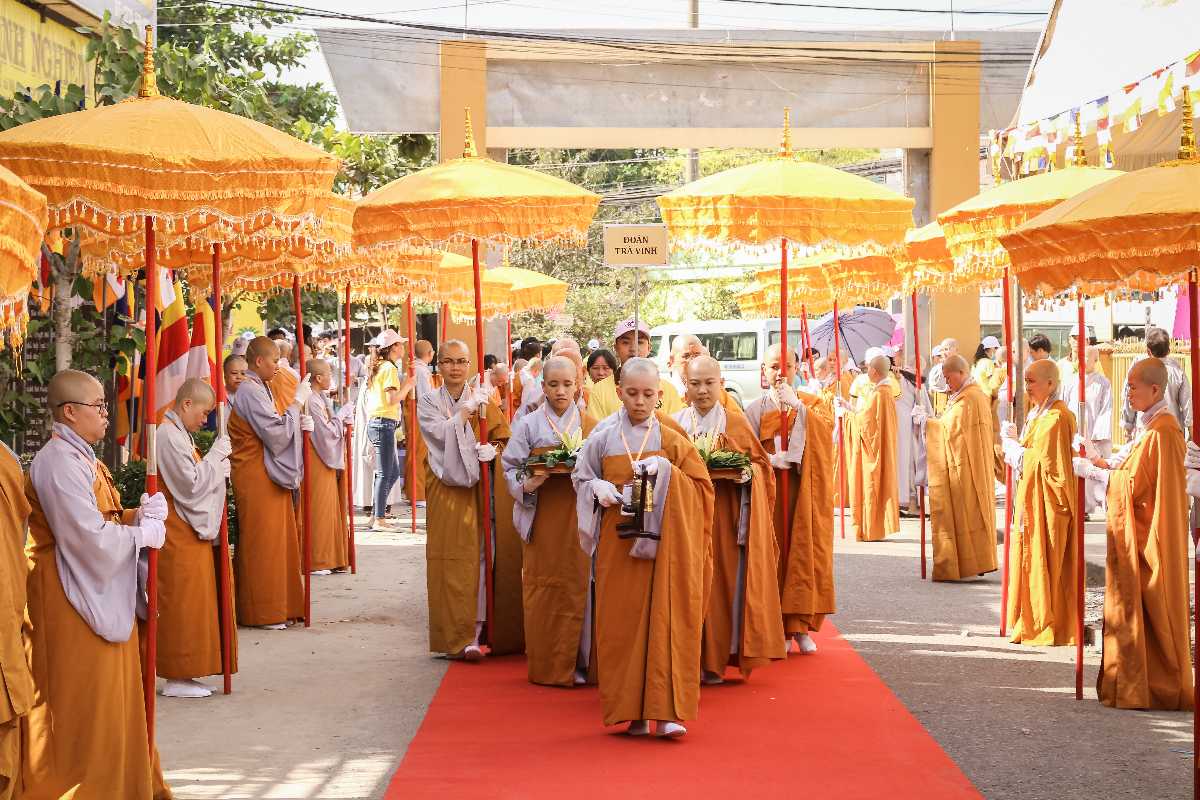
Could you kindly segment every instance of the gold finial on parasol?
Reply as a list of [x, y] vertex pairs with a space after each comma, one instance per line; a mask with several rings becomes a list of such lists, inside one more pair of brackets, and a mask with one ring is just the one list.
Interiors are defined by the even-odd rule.
[[1078, 167], [1085, 167], [1089, 166], [1085, 150], [1080, 118], [1081, 114], [1077, 112], [1074, 119], [1073, 146], [1073, 150], [1071, 166]]
[[779, 153], [780, 157], [791, 158], [793, 155], [791, 140], [790, 117], [790, 107], [784, 107], [784, 119]]
[[478, 158], [478, 153], [474, 135], [470, 108], [468, 106], [465, 111], [464, 147], [463, 158]]
[[1184, 85], [1181, 107], [1182, 123], [1182, 129], [1180, 147], [1177, 157], [1182, 160], [1195, 160], [1200, 157], [1198, 151], [1193, 119], [1193, 108], [1189, 86]]
[[143, 58], [141, 87], [138, 94], [139, 98], [156, 97], [160, 94], [157, 87], [154, 60], [153, 26], [145, 25], [145, 42]]

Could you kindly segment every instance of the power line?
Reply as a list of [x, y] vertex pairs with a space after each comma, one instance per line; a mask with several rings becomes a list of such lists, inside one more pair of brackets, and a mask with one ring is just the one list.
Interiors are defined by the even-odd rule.
[[887, 7], [795, 2], [788, 0], [711, 0], [715, 2], [722, 2], [734, 4], [810, 9], [832, 11], [888, 12], [933, 15], [946, 15], [1013, 16], [1044, 17], [1049, 11], [1014, 11], [974, 9], [970, 10], [926, 9], [907, 7]]

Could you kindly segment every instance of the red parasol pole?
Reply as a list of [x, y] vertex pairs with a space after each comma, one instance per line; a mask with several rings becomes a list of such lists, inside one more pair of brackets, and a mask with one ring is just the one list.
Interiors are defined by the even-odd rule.
[[[415, 389], [410, 394], [409, 413], [409, 423], [406, 430], [407, 448], [406, 471], [409, 490], [410, 516], [411, 533], [416, 535], [416, 499], [415, 495], [416, 479], [415, 444], [417, 435], [416, 404], [417, 399]], [[412, 297], [409, 292], [406, 302], [407, 323], [409, 344], [408, 377], [412, 379], [415, 373], [415, 326]]]
[[509, 386], [505, 394], [506, 400], [506, 413], [507, 419], [511, 422], [513, 417], [512, 376], [512, 325], [511, 316], [506, 318], [506, 354], [509, 379]]
[[[1193, 639], [1194, 656], [1193, 660], [1195, 700], [1193, 715], [1194, 759], [1194, 796], [1200, 800], [1200, 737], [1198, 733], [1195, 708], [1200, 707], [1200, 644], [1200, 581], [1197, 581], [1194, 589], [1195, 635]], [[1197, 314], [1197, 271], [1192, 269], [1188, 277], [1188, 295], [1191, 385], [1195, 387], [1200, 386], [1200, 319]], [[1193, 442], [1200, 444], [1200, 404], [1192, 402], [1192, 429], [1191, 433]], [[1200, 529], [1196, 529], [1192, 532], [1193, 544], [1200, 542]]]
[[[788, 380], [788, 368], [790, 361], [788, 354], [788, 256], [787, 239], [783, 238], [781, 243], [780, 288], [780, 368], [785, 384]], [[790, 528], [789, 487], [790, 467], [779, 471], [780, 503], [782, 511], [782, 523], [780, 559], [786, 566], [790, 551]], [[786, 410], [780, 402], [779, 407], [780, 445], [780, 453], [786, 453], [789, 446], [789, 431]]]
[[[917, 403], [921, 401], [922, 380], [920, 352], [918, 296], [915, 290], [911, 296], [913, 323], [914, 366], [917, 397]], [[920, 573], [922, 581], [927, 578], [926, 529], [926, 499], [924, 487], [917, 487], [920, 533], [920, 546], [921, 550], [920, 563]]]
[[[305, 627], [311, 627], [312, 616], [311, 607], [311, 577], [312, 547], [310, 493], [309, 488], [310, 462], [309, 444], [310, 436], [309, 432], [302, 432], [303, 471], [301, 487], [302, 525], [302, 557], [304, 576], [305, 614]], [[303, 349], [305, 344], [304, 338], [300, 283], [299, 276], [293, 278], [293, 301], [296, 320], [296, 334], [298, 353], [298, 370], [301, 383], [306, 379], [306, 367]], [[301, 409], [300, 414], [305, 414], [308, 409]]]
[[[838, 490], [839, 506], [840, 538], [845, 539], [845, 511], [848, 500], [848, 481], [846, 476], [845, 443], [844, 423], [839, 419], [838, 424], [838, 474], [839, 486]], [[835, 357], [835, 390], [837, 398], [841, 398], [841, 385], [842, 367], [840, 357], [840, 318], [838, 301], [835, 297], [833, 304], [834, 351]]]
[[[346, 420], [344, 437], [346, 469], [346, 488], [348, 544], [348, 556], [352, 575], [357, 573], [355, 534], [353, 479], [353, 415]], [[346, 400], [350, 403], [351, 373], [351, 283], [347, 282], [345, 290], [344, 322], [345, 326], [345, 336], [343, 349], [344, 369], [344, 384], [346, 391]]]
[[[1083, 648], [1085, 593], [1085, 557], [1084, 553], [1086, 520], [1085, 495], [1085, 478], [1079, 478], [1077, 482], [1077, 523], [1075, 557], [1077, 574], [1076, 579], [1077, 598], [1075, 690], [1077, 700], [1083, 700]], [[1087, 342], [1084, 305], [1082, 296], [1077, 300], [1078, 328], [1077, 355], [1078, 359], [1077, 371], [1079, 376], [1077, 411], [1080, 429], [1085, 418], [1086, 386], [1086, 374], [1084, 369], [1085, 353]], [[1079, 456], [1086, 457], [1086, 450], [1081, 444]]]
[[440, 318], [440, 336], [439, 345], [447, 339], [447, 329], [449, 318], [449, 308], [448, 303], [442, 303], [439, 316]]
[[816, 377], [811, 352], [812, 347], [811, 342], [811, 335], [806, 307], [806, 304], [801, 303], [801, 326], [802, 344], [808, 364], [810, 380]]
[[[490, 644], [494, 621], [494, 581], [493, 534], [491, 524], [491, 475], [487, 464], [480, 464], [481, 505], [485, 564], [486, 612], [487, 637]], [[483, 360], [485, 348], [482, 309], [481, 272], [479, 258], [479, 244], [477, 239], [472, 239], [471, 247], [472, 251], [474, 286], [475, 320], [479, 387], [483, 388], [484, 376]], [[479, 437], [480, 444], [487, 444], [488, 434], [485, 404], [480, 406]], [[447, 307], [443, 303], [443, 311]]]
[[[230, 549], [227, 514], [227, 503], [223, 502], [222, 507], [219, 544], [220, 618], [223, 682], [223, 693], [227, 695], [232, 692], [232, 672], [233, 601], [231, 589]], [[223, 342], [224, 330], [221, 279], [221, 245], [217, 243], [212, 245], [212, 280], [214, 309], [215, 349], [218, 361], [223, 361]], [[226, 401], [227, 397], [223, 371], [223, 363], [219, 363], [216, 372], [216, 393], [218, 421], [218, 435], [227, 436], [227, 414]]]
[[[146, 458], [145, 493], [152, 496], [158, 491], [156, 443], [157, 413], [156, 395], [157, 353], [156, 328], [156, 299], [159, 291], [156, 259], [154, 218], [147, 215], [145, 219], [146, 313], [146, 332], [145, 379], [143, 390], [144, 437]], [[144, 667], [143, 682], [148, 744], [153, 759], [155, 746], [155, 705], [158, 611], [157, 579], [159, 550], [150, 548], [148, 554], [146, 649], [146, 662]]]
[[[1006, 637], [1007, 623], [1008, 580], [1010, 564], [1010, 541], [1013, 516], [1013, 495], [1014, 487], [1012, 466], [1005, 464], [1005, 513], [1003, 547], [1003, 564], [1000, 618], [1000, 637]], [[1006, 267], [1003, 279], [1003, 290], [1004, 298], [1003, 317], [1006, 353], [1006, 378], [1008, 389], [1008, 400], [1010, 407], [1010, 420], [1015, 423], [1016, 407], [1016, 394], [1014, 382], [1014, 347], [1011, 314], [1012, 298], [1009, 271]]]

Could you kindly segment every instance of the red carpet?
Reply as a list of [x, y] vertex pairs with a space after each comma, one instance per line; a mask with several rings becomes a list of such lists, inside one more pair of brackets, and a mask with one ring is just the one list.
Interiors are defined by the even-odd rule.
[[977, 798], [982, 797], [939, 746], [848, 643], [829, 625], [817, 638], [821, 651], [810, 658], [797, 655], [756, 672], [748, 684], [735, 681], [702, 690], [700, 719], [688, 723], [689, 732], [683, 740], [632, 739], [602, 725], [598, 694], [592, 687], [575, 690], [539, 687], [526, 683], [524, 660], [514, 657], [451, 666], [385, 796], [386, 800], [417, 800], [447, 798], [543, 800], [716, 798], [812, 796], [834, 798]]

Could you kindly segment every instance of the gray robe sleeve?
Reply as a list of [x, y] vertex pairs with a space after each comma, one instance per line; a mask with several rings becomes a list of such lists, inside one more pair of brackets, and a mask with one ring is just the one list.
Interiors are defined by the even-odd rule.
[[802, 463], [807, 441], [807, 419], [808, 409], [802, 402], [796, 410], [796, 415], [789, 433], [788, 447], [784, 455], [787, 461], [798, 466]]
[[514, 499], [513, 514], [514, 527], [522, 540], [528, 544], [531, 539], [532, 528], [537, 508], [537, 492], [526, 493], [518, 476], [523, 469], [532, 449], [531, 428], [535, 418], [527, 417], [517, 422], [511, 429], [511, 435], [502, 455], [501, 462], [509, 492]]
[[602, 468], [605, 445], [611, 431], [611, 426], [605, 426], [603, 431], [598, 425], [585, 442], [578, 456], [571, 478], [576, 491], [576, 505], [578, 532], [581, 548], [590, 556], [595, 553], [599, 537], [603, 508], [597, 501], [593, 486], [593, 480], [603, 480]]
[[344, 470], [344, 443], [345, 427], [329, 414], [328, 400], [315, 391], [309, 398], [306, 413], [314, 420], [314, 428], [310, 435], [310, 439], [317, 454], [323, 463], [332, 470]]
[[478, 440], [472, 423], [463, 421], [461, 415], [454, 409], [448, 419], [436, 401], [444, 391], [440, 389], [424, 396], [418, 401], [418, 422], [427, 447], [428, 463], [435, 476], [447, 485], [457, 487], [472, 487], [480, 480], [480, 469], [476, 447]]
[[300, 434], [298, 407], [292, 405], [283, 416], [278, 414], [264, 386], [256, 380], [246, 380], [231, 399], [232, 406], [249, 425], [263, 443], [265, 468], [270, 479], [282, 488], [293, 490], [299, 487], [302, 475], [302, 438]]
[[216, 463], [207, 458], [196, 461], [193, 456], [194, 446], [190, 435], [169, 420], [158, 427], [156, 447], [159, 473], [172, 497], [175, 510], [202, 541], [213, 541], [218, 537], [226, 495], [226, 482]]

